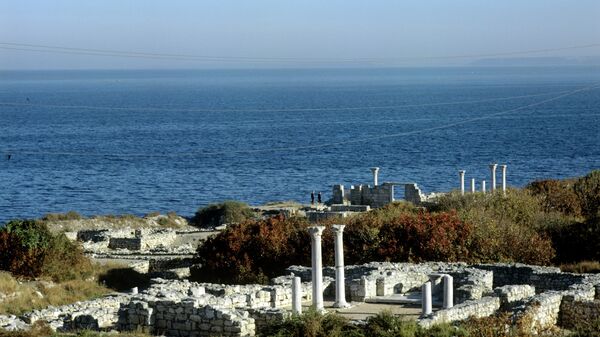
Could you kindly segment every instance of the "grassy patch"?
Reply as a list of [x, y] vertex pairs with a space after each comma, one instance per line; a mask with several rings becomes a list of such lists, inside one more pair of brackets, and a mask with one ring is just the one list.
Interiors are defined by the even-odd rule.
[[560, 266], [561, 271], [565, 272], [580, 273], [600, 273], [600, 262], [596, 261], [583, 261], [578, 263], [570, 264], [564, 264]]
[[114, 332], [102, 332], [85, 330], [74, 333], [64, 333], [54, 332], [46, 325], [39, 322], [27, 331], [22, 331], [10, 332], [0, 329], [0, 337], [150, 337], [151, 335], [140, 332], [124, 332], [120, 333]]
[[85, 218], [78, 213], [78, 212], [74, 211], [70, 211], [66, 213], [49, 213], [45, 215], [41, 218], [41, 220], [46, 221], [57, 221], [78, 220], [83, 219]]
[[9, 297], [0, 302], [0, 314], [10, 314], [19, 315], [25, 312], [50, 306], [58, 306], [95, 298], [102, 296], [110, 292], [109, 289], [101, 285], [95, 279], [85, 280], [73, 280], [57, 283], [34, 281], [26, 281], [20, 282], [7, 272], [0, 272], [0, 292]]

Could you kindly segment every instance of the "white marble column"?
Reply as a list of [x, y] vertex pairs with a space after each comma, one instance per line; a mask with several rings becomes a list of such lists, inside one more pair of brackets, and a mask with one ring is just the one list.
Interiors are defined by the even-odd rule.
[[502, 190], [504, 197], [506, 194], [506, 173], [507, 165], [500, 165], [502, 172], [501, 170], [502, 176]]
[[322, 233], [325, 228], [324, 226], [313, 226], [308, 228], [309, 232], [311, 236], [312, 252], [312, 296], [313, 306], [316, 311], [324, 311], [323, 296], [323, 287], [322, 264], [322, 258], [321, 245]]
[[301, 300], [302, 296], [301, 285], [301, 281], [300, 277], [294, 276], [292, 280], [292, 313], [295, 314], [302, 314], [302, 307]]
[[491, 175], [491, 187], [490, 187], [492, 192], [495, 192], [496, 188], [496, 174], [497, 164], [490, 164], [489, 167], [490, 167]]
[[431, 315], [432, 313], [432, 285], [430, 281], [428, 281], [423, 284], [422, 289], [422, 312], [421, 317], [425, 317]]
[[475, 193], [476, 191], [476, 189], [475, 178], [473, 178], [471, 179], [471, 183], [470, 190], [471, 188], [471, 193]]
[[443, 278], [443, 307], [444, 309], [448, 309], [453, 307], [453, 277], [449, 275], [444, 275]]
[[378, 177], [379, 167], [372, 167], [371, 170], [373, 174], [373, 176], [374, 186], [378, 186]]
[[459, 170], [460, 186], [461, 195], [464, 195], [465, 193], [465, 170]]
[[336, 281], [336, 296], [335, 300], [334, 307], [341, 308], [347, 307], [350, 305], [346, 302], [345, 289], [344, 260], [343, 241], [343, 232], [345, 225], [338, 224], [332, 226], [332, 230], [334, 234], [335, 261]]
[[481, 188], [482, 193], [484, 193], [485, 195], [486, 191], [486, 182], [487, 181], [483, 180], [482, 179]]

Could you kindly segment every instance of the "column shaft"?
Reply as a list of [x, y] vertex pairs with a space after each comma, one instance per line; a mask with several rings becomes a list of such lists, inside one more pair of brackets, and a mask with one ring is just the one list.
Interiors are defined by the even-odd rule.
[[323, 291], [322, 260], [321, 243], [322, 233], [325, 227], [323, 226], [313, 226], [308, 228], [311, 235], [312, 251], [311, 258], [312, 256], [312, 296], [313, 306], [316, 310], [320, 311], [324, 310], [323, 297]]
[[292, 280], [292, 310], [293, 314], [302, 314], [302, 309], [301, 300], [302, 296], [301, 285], [301, 281], [300, 277], [294, 276]]
[[471, 181], [471, 193], [475, 193], [476, 191], [475, 178], [472, 178]]
[[443, 280], [443, 307], [444, 309], [448, 309], [453, 307], [453, 277], [449, 275], [444, 275]]
[[335, 307], [341, 308], [349, 306], [346, 301], [345, 290], [344, 259], [343, 250], [343, 232], [345, 225], [333, 225], [332, 228], [334, 235], [335, 260], [336, 278], [336, 296], [334, 306]]
[[506, 194], [506, 173], [507, 165], [501, 165], [502, 172], [501, 170], [502, 176], [502, 191], [505, 196]]
[[488, 167], [490, 167], [491, 173], [491, 190], [493, 193], [496, 189], [496, 172], [497, 164], [492, 164]]
[[461, 170], [459, 171], [460, 183], [460, 187], [461, 195], [464, 195], [465, 193], [465, 170]]
[[430, 281], [428, 281], [423, 284], [422, 289], [422, 317], [428, 316], [432, 314], [432, 286]]

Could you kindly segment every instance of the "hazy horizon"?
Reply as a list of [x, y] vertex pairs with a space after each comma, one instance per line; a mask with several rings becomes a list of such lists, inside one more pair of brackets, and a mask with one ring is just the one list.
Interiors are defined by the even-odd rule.
[[[44, 1], [43, 0], [0, 3], [0, 68], [4, 70], [133, 69], [158, 69], [287, 68], [461, 66], [488, 56], [504, 58], [506, 53], [516, 53], [514, 57], [557, 57], [577, 60], [583, 58], [600, 59], [600, 2], [585, 0], [574, 3], [558, 0], [485, 2], [466, 0], [449, 2], [440, 0], [393, 2], [329, 1], [325, 3], [315, 0], [296, 2], [268, 0], [258, 2], [212, 1], [195, 2], [189, 1], [120, 1], [84, 2], [72, 0]], [[96, 52], [46, 48], [42, 46], [101, 50], [102, 57]], [[193, 59], [166, 57], [162, 54], [192, 55]], [[118, 55], [122, 53], [147, 53], [152, 55]], [[111, 55], [105, 51], [117, 51], [117, 55]]]

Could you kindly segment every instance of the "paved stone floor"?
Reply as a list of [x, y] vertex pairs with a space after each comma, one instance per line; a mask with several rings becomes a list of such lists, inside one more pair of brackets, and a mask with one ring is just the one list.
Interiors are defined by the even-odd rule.
[[[394, 304], [374, 303], [356, 302], [350, 303], [352, 307], [343, 309], [333, 308], [334, 299], [326, 299], [324, 300], [325, 309], [330, 312], [336, 312], [342, 316], [351, 319], [364, 319], [386, 310], [391, 312], [394, 314], [410, 320], [417, 319], [421, 313], [421, 309], [420, 305], [404, 304]], [[307, 310], [311, 304], [310, 302], [303, 302], [303, 310]]]

